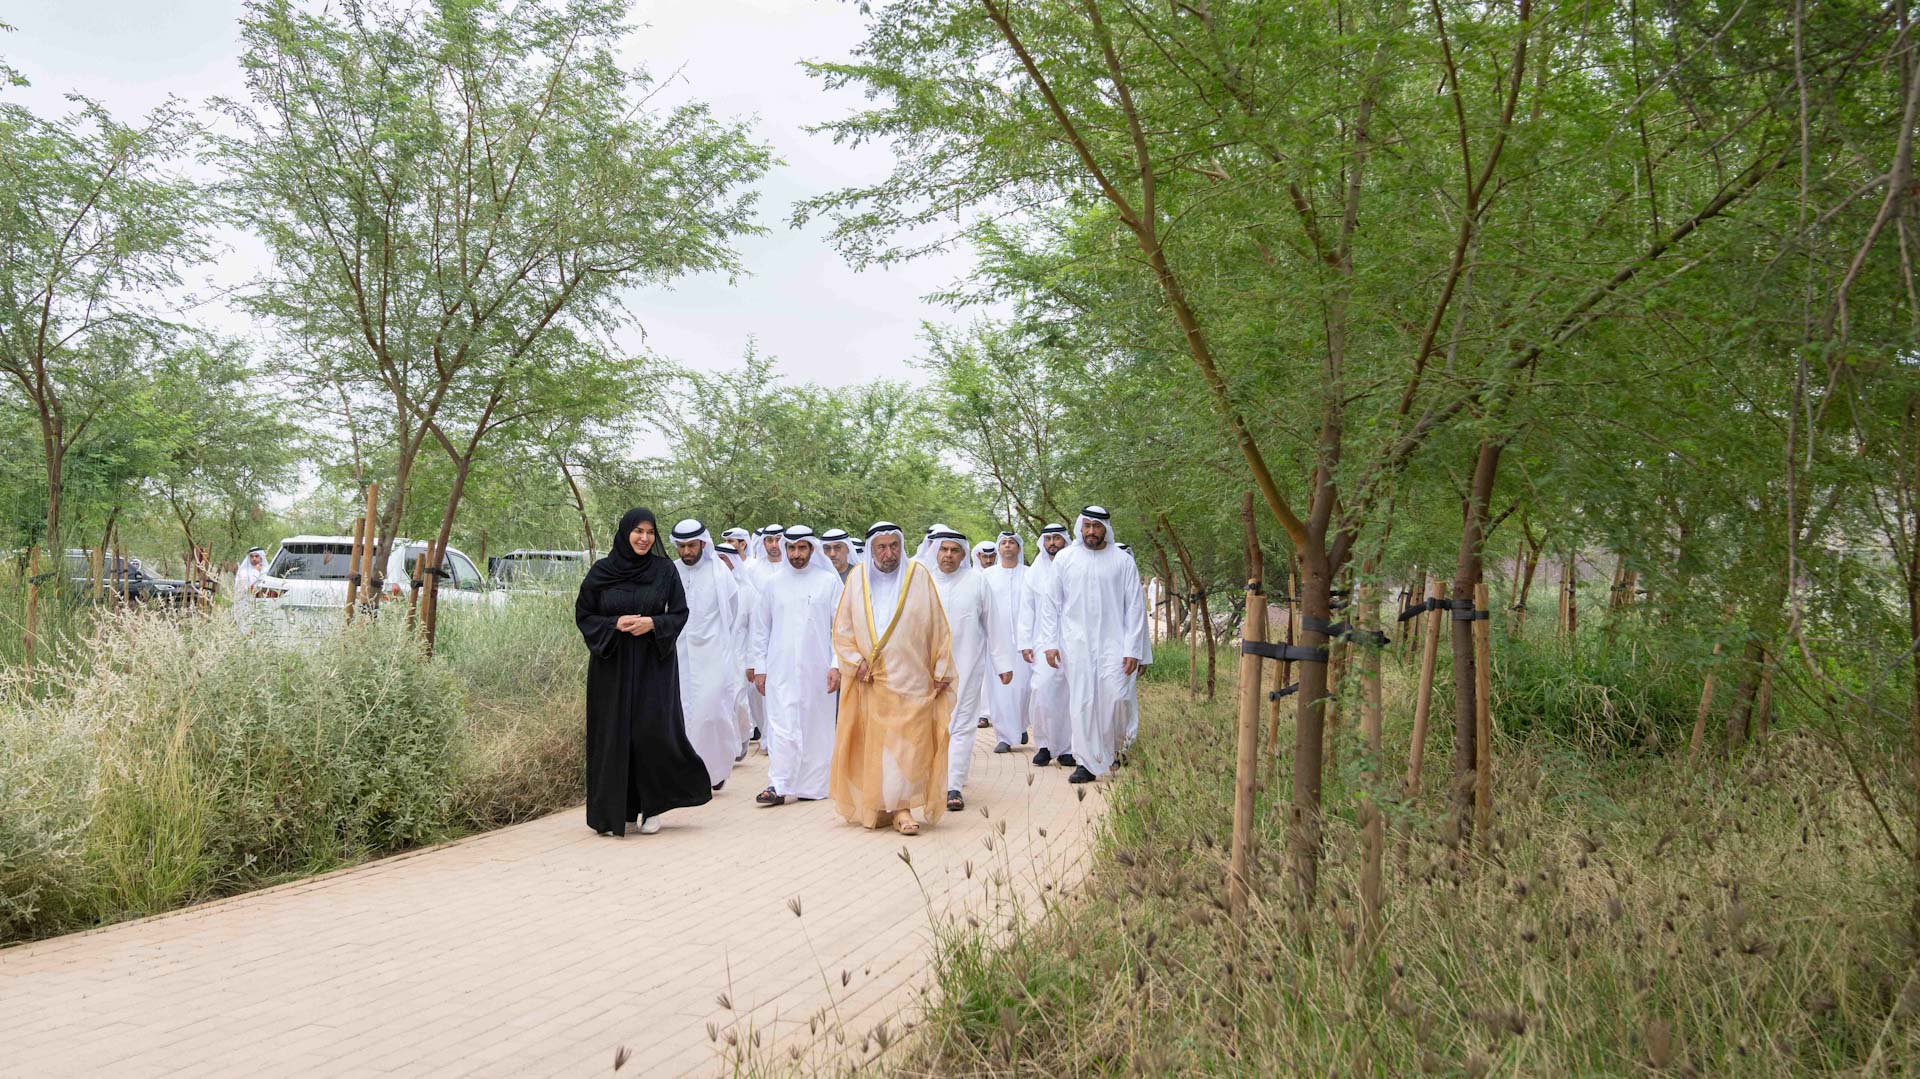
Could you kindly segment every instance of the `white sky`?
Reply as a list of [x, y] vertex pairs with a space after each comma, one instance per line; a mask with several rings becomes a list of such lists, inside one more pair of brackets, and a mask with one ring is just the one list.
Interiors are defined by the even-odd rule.
[[[797, 67], [801, 59], [844, 59], [862, 38], [861, 15], [843, 0], [635, 0], [630, 21], [641, 25], [629, 40], [628, 57], [661, 77], [681, 68], [685, 83], [662, 95], [662, 100], [704, 99], [723, 117], [758, 118], [757, 131], [784, 162], [762, 181], [760, 216], [769, 233], [740, 245], [749, 274], [732, 287], [720, 275], [686, 279], [674, 288], [632, 293], [630, 307], [645, 327], [644, 347], [702, 370], [734, 365], [751, 336], [791, 379], [841, 386], [881, 376], [919, 378], [909, 367], [922, 321], [955, 321], [958, 317], [921, 299], [965, 275], [971, 265], [964, 254], [925, 258], [907, 266], [855, 274], [825, 242], [818, 224], [797, 232], [785, 223], [799, 198], [885, 176], [891, 157], [884, 148], [845, 149], [804, 131], [805, 126], [844, 115], [863, 103], [858, 93], [829, 94]], [[0, 13], [16, 32], [0, 34], [0, 55], [34, 84], [5, 94], [47, 115], [64, 110], [63, 93], [79, 92], [104, 102], [120, 119], [130, 119], [173, 95], [198, 107], [215, 95], [244, 95], [237, 59], [239, 0], [39, 0]], [[200, 290], [206, 296], [245, 282], [264, 257], [258, 243], [237, 235]], [[237, 335], [257, 336], [245, 318], [215, 298], [181, 317]]]

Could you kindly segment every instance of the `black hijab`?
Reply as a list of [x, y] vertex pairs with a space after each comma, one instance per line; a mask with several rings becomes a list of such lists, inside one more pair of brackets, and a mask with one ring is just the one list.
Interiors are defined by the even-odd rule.
[[[628, 510], [621, 518], [608, 556], [596, 561], [587, 574], [585, 585], [594, 590], [617, 584], [648, 584], [669, 562], [662, 549], [662, 540], [655, 517], [649, 509], [641, 507]], [[634, 551], [629, 539], [631, 533], [642, 521], [655, 526], [655, 538], [648, 555], [642, 556]]]

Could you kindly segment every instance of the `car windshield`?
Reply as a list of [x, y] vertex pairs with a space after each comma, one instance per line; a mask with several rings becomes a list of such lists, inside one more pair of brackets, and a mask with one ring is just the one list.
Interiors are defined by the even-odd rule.
[[583, 558], [561, 555], [512, 555], [502, 558], [495, 571], [496, 578], [503, 584], [525, 584], [538, 585], [556, 583], [576, 583], [584, 574]]
[[[444, 568], [447, 575], [446, 582], [454, 588], [464, 591], [481, 591], [484, 587], [484, 582], [477, 570], [466, 556], [457, 550], [449, 549], [446, 553]], [[413, 576], [416, 564], [425, 551], [423, 546], [411, 546], [405, 551], [404, 570], [409, 579]]]
[[270, 577], [312, 580], [343, 580], [348, 577], [352, 551], [351, 545], [338, 543], [293, 543], [283, 545], [266, 572]]

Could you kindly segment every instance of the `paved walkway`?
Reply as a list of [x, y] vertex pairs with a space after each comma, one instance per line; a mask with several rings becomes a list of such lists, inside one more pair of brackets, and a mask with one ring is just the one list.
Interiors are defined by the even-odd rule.
[[768, 1075], [872, 1058], [882, 1021], [893, 1045], [917, 1006], [936, 918], [1007, 918], [1017, 905], [1032, 910], [1045, 892], [1077, 880], [1103, 795], [1091, 785], [1083, 802], [1060, 768], [1032, 769], [1024, 754], [992, 755], [988, 730], [976, 745], [968, 809], [913, 840], [845, 825], [825, 802], [757, 809], [751, 796], [764, 785], [765, 759], [756, 748], [712, 805], [671, 815], [659, 836], [594, 837], [576, 809], [457, 843], [173, 914], [0, 951], [0, 1073], [7, 1076], [328, 1074], [559, 1076], [611, 1075], [617, 1049], [633, 1053], [620, 1075], [712, 1074], [740, 1067]]

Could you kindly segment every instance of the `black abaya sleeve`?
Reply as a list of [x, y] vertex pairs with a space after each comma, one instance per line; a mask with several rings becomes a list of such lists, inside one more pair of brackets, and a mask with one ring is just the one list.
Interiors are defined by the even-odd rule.
[[647, 636], [654, 641], [657, 649], [663, 653], [671, 653], [678, 635], [688, 621], [689, 610], [685, 597], [684, 587], [677, 571], [666, 576], [666, 586], [665, 609], [660, 613], [652, 615], [653, 629]]
[[583, 582], [576, 599], [575, 611], [576, 623], [590, 652], [604, 659], [610, 657], [620, 634], [616, 627], [618, 616], [600, 614], [597, 609], [598, 590]]

